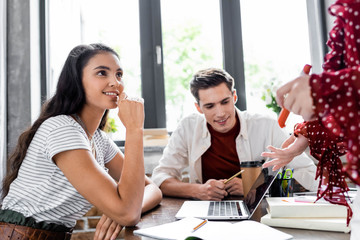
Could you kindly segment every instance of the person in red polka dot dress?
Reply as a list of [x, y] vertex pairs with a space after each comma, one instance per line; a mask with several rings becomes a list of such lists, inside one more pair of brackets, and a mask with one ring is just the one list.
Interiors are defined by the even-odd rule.
[[[285, 141], [282, 150], [271, 146], [267, 147], [272, 152], [265, 152], [261, 155], [274, 159], [264, 164], [264, 168], [273, 165], [277, 170], [291, 161], [293, 157], [303, 152], [309, 146], [311, 155], [319, 160], [316, 178], [320, 178], [318, 193], [318, 199], [323, 197], [331, 203], [344, 205], [348, 206], [348, 223], [351, 218], [351, 239], [360, 239], [360, 130], [360, 0], [339, 0], [329, 7], [329, 13], [336, 17], [333, 27], [329, 34], [329, 39], [327, 43], [331, 50], [325, 57], [325, 61], [323, 65], [324, 70], [321, 74], [303, 75], [280, 87], [277, 92], [277, 100], [280, 105], [297, 114], [303, 116], [305, 122], [296, 125], [293, 135]], [[345, 198], [348, 188], [345, 179], [347, 177], [352, 180], [357, 186], [358, 191], [352, 207], [354, 214], [352, 219], [352, 212]], [[344, 168], [339, 157], [345, 154], [347, 162]]]

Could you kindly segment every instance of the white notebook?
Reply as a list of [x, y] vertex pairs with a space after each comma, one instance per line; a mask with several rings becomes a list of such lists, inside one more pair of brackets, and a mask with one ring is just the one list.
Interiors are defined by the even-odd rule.
[[265, 224], [269, 226], [278, 227], [294, 228], [299, 229], [319, 230], [328, 231], [350, 233], [350, 226], [347, 226], [346, 222], [346, 218], [271, 218], [271, 214], [267, 214], [261, 218], [261, 223]]
[[280, 197], [270, 197], [266, 199], [268, 203], [268, 212], [271, 214], [272, 218], [300, 218], [298, 217], [307, 218], [311, 217], [316, 218], [347, 218], [347, 210], [346, 206], [333, 204], [326, 202], [312, 203], [314, 202], [301, 202], [295, 201], [295, 197], [286, 197], [288, 198]]
[[226, 239], [227, 240], [264, 240], [262, 239], [271, 240], [281, 240], [292, 239], [293, 236], [255, 221], [247, 220], [234, 223], [217, 221], [209, 221], [197, 230], [193, 232], [193, 228], [200, 224], [204, 219], [189, 217], [173, 222], [143, 229], [135, 230], [133, 233], [137, 235], [149, 237], [157, 239], [173, 240], [180, 239], [186, 239], [192, 237], [196, 237], [201, 239], [212, 240]]

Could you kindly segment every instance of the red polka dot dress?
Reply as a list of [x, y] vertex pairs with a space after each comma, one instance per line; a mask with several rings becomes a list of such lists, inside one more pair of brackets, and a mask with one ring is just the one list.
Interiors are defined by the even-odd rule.
[[[308, 138], [311, 155], [315, 157], [319, 161], [316, 178], [320, 178], [318, 197], [323, 197], [332, 203], [346, 205], [344, 194], [348, 189], [345, 179], [345, 175], [358, 185], [360, 185], [360, 78], [360, 0], [339, 0], [329, 8], [329, 13], [336, 17], [335, 24], [329, 35], [329, 39], [327, 43], [331, 50], [325, 57], [325, 63], [323, 64], [324, 72], [320, 74], [312, 74], [309, 81], [311, 87], [317, 119], [316, 121], [302, 123], [297, 125], [294, 134], [301, 134]], [[343, 168], [339, 156], [344, 155], [346, 150], [347, 165]], [[351, 217], [351, 211], [348, 216]]]

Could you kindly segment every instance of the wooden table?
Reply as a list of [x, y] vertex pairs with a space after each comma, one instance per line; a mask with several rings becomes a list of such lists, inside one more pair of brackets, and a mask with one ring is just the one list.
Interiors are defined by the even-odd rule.
[[[140, 228], [145, 228], [171, 222], [176, 221], [175, 216], [177, 212], [180, 208], [182, 204], [186, 199], [164, 197], [161, 203], [161, 205], [150, 211], [142, 216], [141, 221], [134, 227], [127, 227], [123, 229], [118, 239], [133, 240], [149, 240], [153, 238], [142, 237], [134, 235], [133, 231]], [[294, 236], [294, 239], [299, 239], [303, 240], [307, 239], [326, 240], [350, 240], [350, 234], [337, 232], [319, 231], [312, 230], [308, 230], [285, 228], [275, 228], [284, 232]], [[263, 200], [260, 206], [256, 211], [251, 219], [253, 220], [260, 221], [261, 216], [263, 216], [266, 212], [266, 208], [267, 204], [265, 200]]]

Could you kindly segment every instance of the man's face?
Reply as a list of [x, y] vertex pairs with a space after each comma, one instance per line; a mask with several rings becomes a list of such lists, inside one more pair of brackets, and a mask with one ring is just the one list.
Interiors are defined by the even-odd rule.
[[199, 104], [195, 103], [197, 110], [204, 115], [207, 121], [211, 126], [215, 130], [222, 133], [226, 133], [233, 128], [236, 122], [235, 109], [235, 103], [237, 99], [236, 91], [232, 92], [228, 89], [225, 83], [221, 83], [221, 84], [215, 87], [204, 89], [199, 90]]

